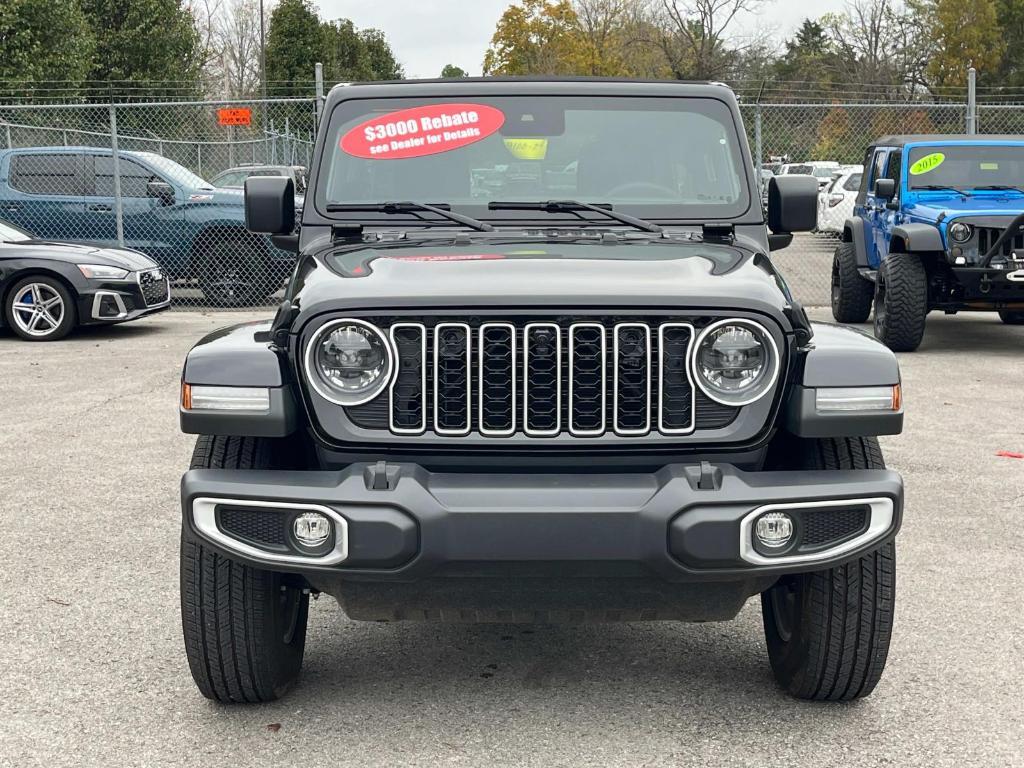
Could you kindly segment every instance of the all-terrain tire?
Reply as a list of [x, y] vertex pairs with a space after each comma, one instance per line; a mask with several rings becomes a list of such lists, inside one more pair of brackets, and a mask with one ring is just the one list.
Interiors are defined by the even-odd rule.
[[832, 270], [831, 301], [833, 315], [838, 323], [861, 323], [866, 322], [871, 312], [874, 290], [873, 284], [861, 276], [858, 270], [857, 258], [855, 245], [850, 242], [840, 242], [835, 251]]
[[[280, 574], [251, 567], [229, 559], [183, 533], [180, 557], [181, 610], [186, 653], [193, 678], [205, 697], [224, 703], [251, 703], [272, 701], [283, 695], [298, 678], [303, 658], [308, 612], [309, 594]], [[265, 438], [200, 436], [195, 447], [191, 468], [265, 469], [275, 467], [274, 442]]]
[[928, 308], [928, 293], [927, 274], [920, 256], [916, 254], [891, 254], [882, 261], [876, 278], [874, 298], [874, 335], [893, 351], [906, 352], [917, 350], [923, 338]]
[[[885, 665], [893, 626], [895, 594], [895, 548], [891, 541], [852, 562], [826, 570], [785, 576], [762, 594], [762, 615], [770, 663], [777, 682], [794, 697], [823, 701], [848, 701], [869, 695], [878, 683]], [[825, 470], [884, 468], [884, 460], [876, 438], [840, 438], [796, 440], [786, 464], [792, 469]]]
[[1001, 310], [998, 313], [1003, 323], [1010, 325], [1024, 325], [1024, 312], [1019, 311]]

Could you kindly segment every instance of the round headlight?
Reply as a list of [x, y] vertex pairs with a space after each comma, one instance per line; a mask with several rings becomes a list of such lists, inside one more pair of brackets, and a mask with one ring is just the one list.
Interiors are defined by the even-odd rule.
[[708, 326], [701, 334], [697, 342], [693, 365], [696, 382], [709, 398], [724, 405], [739, 406], [750, 404], [768, 393], [776, 381], [779, 368], [778, 351], [773, 338], [760, 324], [746, 320], [723, 320]]
[[973, 229], [970, 225], [963, 222], [955, 222], [949, 226], [949, 234], [952, 240], [960, 243], [964, 243], [971, 239], [973, 233]]
[[387, 339], [380, 329], [363, 321], [352, 319], [329, 322], [316, 334], [307, 347], [306, 358], [306, 370], [311, 384], [317, 392], [330, 401], [345, 406], [359, 405], [375, 398], [389, 383], [393, 368], [391, 349]]

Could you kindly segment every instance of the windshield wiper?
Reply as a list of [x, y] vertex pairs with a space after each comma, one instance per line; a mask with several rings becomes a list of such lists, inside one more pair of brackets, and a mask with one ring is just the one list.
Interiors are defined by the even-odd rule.
[[974, 187], [975, 190], [1000, 191], [1016, 191], [1024, 194], [1024, 189], [1011, 185], [986, 185], [982, 186]]
[[519, 202], [491, 201], [488, 205], [488, 210], [540, 210], [548, 212], [577, 212], [581, 210], [587, 210], [597, 212], [621, 223], [629, 225], [644, 231], [660, 233], [664, 231], [663, 227], [642, 219], [612, 210], [611, 204], [594, 204], [571, 200], [551, 200], [553, 201]]
[[964, 191], [954, 187], [945, 185], [924, 185], [922, 186], [917, 186], [913, 187], [914, 190], [937, 191], [952, 191], [964, 197], [968, 197], [971, 196], [970, 192]]
[[366, 204], [327, 204], [327, 212], [358, 212], [363, 211], [389, 214], [406, 213], [414, 213], [418, 211], [427, 211], [447, 219], [479, 231], [494, 231], [494, 227], [488, 223], [451, 211], [446, 208], [423, 203], [408, 202], [390, 202]]

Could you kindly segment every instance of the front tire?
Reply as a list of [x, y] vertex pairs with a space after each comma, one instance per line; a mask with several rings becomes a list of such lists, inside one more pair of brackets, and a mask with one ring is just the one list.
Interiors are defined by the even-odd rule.
[[[762, 615], [769, 658], [776, 681], [796, 698], [823, 701], [848, 701], [869, 695], [877, 685], [886, 662], [894, 618], [895, 586], [895, 549], [891, 541], [849, 563], [819, 572], [786, 575], [762, 594]], [[877, 438], [840, 438], [836, 439], [799, 440], [786, 463], [789, 469], [829, 470], [885, 468]]]
[[915, 254], [891, 254], [884, 259], [877, 273], [874, 297], [874, 335], [895, 352], [909, 352], [917, 349], [923, 338], [928, 307], [928, 294], [927, 273], [920, 257]]
[[836, 321], [842, 323], [862, 323], [867, 321], [871, 311], [874, 290], [872, 284], [859, 274], [855, 245], [850, 242], [841, 242], [835, 250], [832, 270], [831, 301], [833, 315]]
[[1024, 325], [1024, 312], [1005, 310], [1000, 310], [998, 314], [1003, 323], [1010, 325]]
[[208, 303], [213, 306], [224, 308], [246, 308], [266, 303], [277, 287], [271, 277], [269, 264], [258, 245], [242, 237], [236, 238], [222, 236], [212, 241], [199, 258], [199, 284]]
[[58, 279], [43, 275], [33, 275], [18, 281], [6, 295], [3, 309], [6, 323], [20, 338], [30, 341], [55, 341], [66, 337], [77, 324], [77, 310], [71, 292]]
[[[237, 563], [183, 533], [180, 556], [181, 609], [185, 649], [193, 679], [204, 696], [223, 703], [251, 703], [272, 701], [283, 695], [297, 680], [303, 659], [309, 603], [309, 593], [282, 574]], [[284, 468], [274, 442], [266, 438], [201, 436], [195, 447], [191, 468], [267, 469]]]

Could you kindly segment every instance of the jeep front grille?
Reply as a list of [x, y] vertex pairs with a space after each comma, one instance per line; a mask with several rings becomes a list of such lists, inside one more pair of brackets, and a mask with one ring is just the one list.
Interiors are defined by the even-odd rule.
[[574, 321], [548, 320], [514, 322], [487, 319], [471, 322], [384, 322], [397, 357], [397, 371], [388, 392], [374, 401], [345, 410], [356, 426], [404, 435], [432, 434], [455, 437], [471, 435], [498, 438], [519, 434], [539, 438], [566, 434], [576, 437], [667, 435], [680, 435], [727, 426], [740, 410], [712, 402], [690, 382], [689, 359], [696, 332], [692, 323], [604, 319]]

